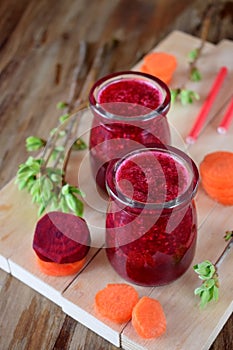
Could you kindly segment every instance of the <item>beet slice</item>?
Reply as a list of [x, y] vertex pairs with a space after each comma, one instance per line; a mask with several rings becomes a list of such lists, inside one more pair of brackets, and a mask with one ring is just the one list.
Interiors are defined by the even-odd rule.
[[85, 220], [75, 215], [66, 213], [53, 211], [46, 214], [41, 218], [38, 221], [35, 229], [33, 241], [33, 248], [39, 258], [45, 261], [50, 261], [58, 263], [72, 263], [83, 259], [87, 254], [90, 248], [91, 239], [89, 230]]

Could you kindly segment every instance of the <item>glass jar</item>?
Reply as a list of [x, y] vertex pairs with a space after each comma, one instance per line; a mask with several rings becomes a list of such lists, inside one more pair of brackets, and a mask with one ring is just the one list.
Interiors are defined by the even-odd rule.
[[94, 115], [90, 136], [90, 158], [92, 171], [97, 184], [105, 191], [105, 181], [106, 169], [110, 160], [123, 157], [127, 153], [142, 146], [155, 146], [159, 144], [170, 144], [170, 132], [167, 120], [166, 115], [170, 107], [170, 92], [165, 83], [153, 76], [139, 72], [128, 71], [124, 72], [118, 72], [104, 77], [95, 83], [90, 92], [89, 99], [91, 109]]
[[109, 195], [109, 203], [106, 218], [106, 254], [111, 264], [121, 277], [130, 282], [145, 286], [154, 286], [163, 285], [175, 280], [187, 270], [192, 261], [195, 251], [197, 232], [197, 219], [194, 198], [197, 188], [199, 178], [198, 169], [190, 157], [183, 152], [173, 147], [144, 148], [131, 152], [120, 160], [110, 163], [106, 175], [106, 185]]

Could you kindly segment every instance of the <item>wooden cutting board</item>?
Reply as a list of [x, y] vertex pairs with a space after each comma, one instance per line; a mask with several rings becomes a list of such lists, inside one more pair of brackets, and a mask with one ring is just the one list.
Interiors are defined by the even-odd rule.
[[[129, 350], [152, 349], [166, 350], [170, 349], [189, 350], [197, 348], [197, 341], [199, 350], [208, 349], [232, 312], [233, 308], [233, 272], [232, 268], [233, 252], [230, 251], [219, 267], [220, 285], [220, 302], [211, 304], [203, 311], [198, 308], [199, 299], [192, 294], [200, 282], [191, 267], [180, 279], [170, 285], [154, 288], [135, 286], [140, 296], [149, 295], [160, 300], [167, 316], [167, 333], [159, 339], [143, 340], [135, 333], [130, 321], [128, 324], [118, 325], [99, 317], [95, 312], [93, 306], [94, 295], [108, 283], [123, 281], [110, 266], [102, 248], [104, 241], [104, 224], [107, 199], [98, 193], [90, 173], [88, 153], [84, 151], [73, 156], [69, 165], [69, 177], [71, 182], [78, 183], [86, 194], [85, 203], [85, 217], [90, 227], [93, 246], [88, 255], [87, 263], [78, 275], [58, 278], [44, 275], [37, 268], [31, 244], [37, 218], [36, 214], [37, 210], [31, 203], [30, 197], [24, 192], [19, 192], [13, 180], [0, 191], [0, 220], [1, 224], [0, 241], [0, 267], [22, 281], [60, 306], [64, 312], [94, 331], [115, 345]], [[175, 30], [153, 50], [175, 54], [179, 63], [172, 82], [172, 87], [185, 86], [200, 93], [200, 100], [189, 106], [183, 106], [178, 103], [174, 104], [168, 114], [168, 118], [172, 132], [172, 144], [184, 150], [199, 164], [207, 153], [217, 150], [233, 150], [233, 124], [226, 135], [217, 135], [216, 128], [223, 115], [232, 94], [233, 78], [233, 42], [225, 40], [215, 46], [207, 42], [198, 64], [203, 77], [202, 82], [194, 83], [187, 81], [188, 52], [200, 45], [199, 39]], [[225, 231], [233, 229], [233, 208], [220, 205], [207, 196], [200, 185], [196, 199], [198, 215], [198, 244], [193, 264], [209, 258], [213, 263], [222, 252], [226, 244], [223, 238]], [[207, 121], [199, 138], [195, 144], [188, 146], [184, 141], [207, 95], [219, 69], [223, 65], [228, 66], [229, 74], [212, 108]], [[79, 136], [87, 137], [92, 115], [88, 109], [80, 119]], [[141, 62], [132, 69], [137, 70]]]

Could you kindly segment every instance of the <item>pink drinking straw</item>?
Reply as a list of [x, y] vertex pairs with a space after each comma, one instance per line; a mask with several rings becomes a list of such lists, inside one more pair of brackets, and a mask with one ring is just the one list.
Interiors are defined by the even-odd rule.
[[193, 144], [196, 140], [207, 117], [207, 116], [218, 93], [228, 72], [227, 67], [223, 66], [219, 71], [210, 91], [199, 113], [191, 130], [186, 139], [186, 143]]
[[222, 120], [217, 129], [218, 133], [221, 134], [225, 134], [227, 131], [233, 118], [233, 98], [232, 96], [230, 103]]

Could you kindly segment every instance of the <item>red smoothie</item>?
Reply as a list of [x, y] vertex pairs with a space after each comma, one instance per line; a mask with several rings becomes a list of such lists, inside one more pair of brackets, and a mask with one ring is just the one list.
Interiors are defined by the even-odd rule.
[[102, 79], [95, 84], [90, 93], [90, 104], [94, 114], [94, 118], [90, 138], [90, 154], [92, 170], [98, 185], [105, 190], [105, 176], [107, 166], [110, 160], [120, 158], [129, 152], [143, 146], [154, 146], [160, 144], [169, 144], [170, 140], [170, 133], [166, 117], [170, 104], [170, 95], [169, 90], [165, 84], [158, 79], [136, 72], [124, 72], [122, 73], [116, 73]]
[[[112, 83], [101, 90], [98, 96], [98, 101], [100, 104], [104, 104], [107, 111], [113, 114], [127, 117], [133, 116], [137, 116], [140, 114], [146, 114], [159, 107], [162, 102], [163, 98], [161, 92], [157, 89], [150, 83], [134, 79], [129, 80], [125, 79]], [[119, 103], [126, 103], [119, 108]]]
[[109, 167], [107, 174], [107, 186], [110, 197], [106, 221], [106, 251], [109, 261], [117, 272], [125, 279], [130, 282], [147, 286], [154, 286], [166, 284], [176, 279], [184, 273], [191, 264], [195, 252], [197, 229], [197, 223], [195, 206], [193, 198], [196, 192], [198, 177], [198, 171], [193, 162], [185, 155], [170, 146], [170, 151], [156, 149], [136, 151]]

